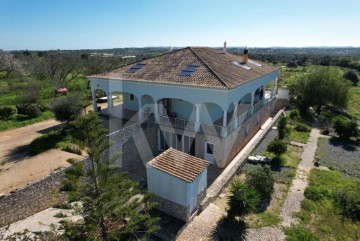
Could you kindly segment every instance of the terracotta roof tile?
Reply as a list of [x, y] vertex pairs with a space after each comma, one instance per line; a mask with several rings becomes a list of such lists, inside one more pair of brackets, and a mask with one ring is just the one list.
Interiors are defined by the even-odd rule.
[[[110, 71], [87, 77], [117, 79], [133, 81], [160, 83], [180, 85], [196, 86], [212, 88], [231, 89], [250, 81], [277, 70], [276, 67], [258, 61], [262, 66], [260, 67], [251, 63], [246, 64], [253, 69], [247, 70], [232, 64], [233, 61], [243, 61], [241, 56], [220, 52], [209, 48], [201, 47], [188, 47], [183, 49], [178, 50], [161, 55], [139, 62], [146, 65], [134, 73], [127, 73], [127, 70], [133, 66], [133, 64], [129, 65]], [[197, 70], [189, 76], [179, 76], [178, 73], [188, 65], [194, 65], [198, 66]]]
[[209, 163], [201, 159], [182, 152], [172, 148], [170, 148], [164, 152], [153, 159], [148, 163], [148, 165], [160, 170], [185, 181], [190, 183], [194, 181], [198, 175], [206, 169]]

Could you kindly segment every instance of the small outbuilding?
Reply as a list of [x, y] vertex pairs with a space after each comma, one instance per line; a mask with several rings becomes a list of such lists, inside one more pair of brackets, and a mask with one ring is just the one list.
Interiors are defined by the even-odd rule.
[[195, 157], [172, 148], [170, 148], [147, 163], [147, 173], [148, 191], [154, 193], [155, 195], [154, 199], [158, 204], [156, 208], [161, 211], [179, 219], [187, 221], [197, 209], [199, 204], [206, 195], [207, 181], [207, 168], [209, 163], [202, 159]]

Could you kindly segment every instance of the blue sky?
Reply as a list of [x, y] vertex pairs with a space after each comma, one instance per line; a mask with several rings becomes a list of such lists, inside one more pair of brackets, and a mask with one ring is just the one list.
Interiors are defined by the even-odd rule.
[[268, 47], [273, 46], [295, 47], [314, 46], [360, 46], [360, 0], [252, 0], [248, 1], [236, 0], [83, 0], [0, 0], [0, 48], [6, 50], [26, 49], [33, 50], [64, 49], [81, 49], [162, 46], [207, 46], [212, 47], [221, 46], [226, 39], [228, 46]]

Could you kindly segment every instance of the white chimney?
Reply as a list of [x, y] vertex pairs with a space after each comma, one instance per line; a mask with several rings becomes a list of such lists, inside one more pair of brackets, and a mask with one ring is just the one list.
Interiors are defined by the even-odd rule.
[[223, 50], [225, 54], [227, 51], [226, 47], [227, 49], [227, 44], [225, 40], [224, 45], [224, 46]]

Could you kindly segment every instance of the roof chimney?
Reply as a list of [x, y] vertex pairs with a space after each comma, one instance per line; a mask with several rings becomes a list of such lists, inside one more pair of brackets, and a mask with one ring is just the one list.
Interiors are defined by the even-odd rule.
[[227, 49], [227, 44], [225, 40], [224, 45], [224, 46], [223, 50], [225, 54], [227, 51], [226, 47]]
[[243, 57], [242, 55], [243, 59], [243, 63], [246, 64], [248, 60], [248, 50], [246, 46], [243, 52]]

